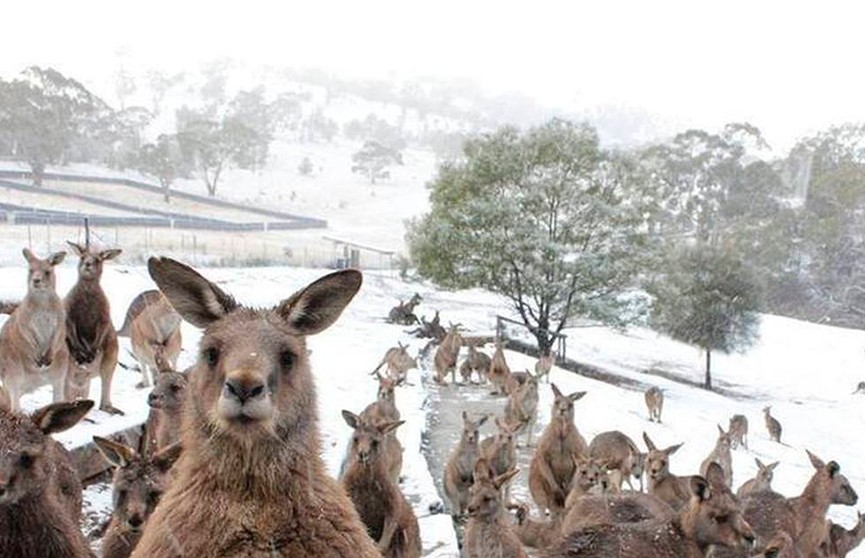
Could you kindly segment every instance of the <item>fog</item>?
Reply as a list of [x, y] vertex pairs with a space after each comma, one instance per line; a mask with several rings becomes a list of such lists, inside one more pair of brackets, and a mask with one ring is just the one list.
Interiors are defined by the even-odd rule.
[[99, 1], [15, 3], [4, 8], [5, 29], [0, 41], [0, 72], [7, 78], [29, 65], [52, 66], [79, 79], [107, 99], [111, 99], [111, 78], [120, 63], [133, 68], [155, 67], [165, 71], [188, 71], [209, 60], [228, 57], [250, 64], [320, 68], [347, 77], [402, 79], [422, 75], [444, 79], [469, 78], [489, 93], [520, 93], [551, 109], [577, 115], [604, 112], [649, 120], [661, 135], [689, 127], [715, 128], [729, 121], [748, 121], [760, 128], [775, 151], [790, 147], [796, 138], [832, 124], [865, 118], [862, 75], [859, 69], [861, 6], [853, 3], [758, 4], [740, 1], [712, 5], [688, 2], [639, 2], [571, 3], [540, 1], [514, 3], [441, 1], [426, 5], [393, 1], [289, 3], [253, 2], [222, 4], [157, 0], [141, 6]]

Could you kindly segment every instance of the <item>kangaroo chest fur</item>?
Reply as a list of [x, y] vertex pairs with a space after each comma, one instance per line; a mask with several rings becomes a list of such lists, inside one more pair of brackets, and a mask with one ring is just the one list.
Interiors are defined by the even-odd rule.
[[88, 558], [90, 553], [77, 525], [56, 505], [35, 507], [26, 502], [21, 505], [0, 506], [0, 556], [20, 558]]
[[69, 296], [68, 316], [75, 325], [75, 331], [78, 338], [82, 341], [91, 344], [95, 341], [102, 330], [109, 325], [109, 319], [107, 315], [108, 301], [102, 289], [97, 285], [93, 287], [82, 287], [78, 284]]
[[50, 350], [55, 335], [58, 329], [61, 325], [62, 316], [55, 311], [45, 308], [39, 308], [34, 310], [20, 327], [27, 332], [33, 341], [35, 347], [39, 356], [45, 356]]
[[[386, 517], [393, 514], [388, 503], [394, 501], [396, 495], [391, 494], [392, 488], [387, 486], [382, 482], [371, 471], [362, 471], [357, 475], [353, 475], [346, 479], [349, 496], [354, 502], [362, 521], [366, 526], [368, 533], [373, 540], [379, 541], [382, 536]], [[377, 505], [370, 505], [373, 501]]]

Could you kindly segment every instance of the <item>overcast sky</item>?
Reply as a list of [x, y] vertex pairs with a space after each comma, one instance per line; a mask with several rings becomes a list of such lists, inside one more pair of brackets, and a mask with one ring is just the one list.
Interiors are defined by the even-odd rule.
[[759, 126], [776, 148], [790, 144], [794, 138], [834, 123], [865, 119], [865, 51], [862, 32], [865, 10], [854, 3], [826, 2], [799, 3], [759, 1], [600, 1], [590, 2], [533, 0], [522, 2], [455, 0], [344, 1], [308, 0], [302, 2], [245, 0], [224, 3], [183, 0], [150, 0], [143, 2], [75, 0], [25, 1], [5, 6], [0, 43], [0, 73], [7, 78], [30, 64], [51, 65], [109, 97], [106, 85], [117, 67], [119, 51], [137, 64], [173, 70], [195, 69], [201, 62], [227, 56], [249, 62], [320, 67], [339, 73], [376, 77], [419, 75], [472, 78], [489, 91], [518, 91], [541, 102], [576, 111], [604, 104], [647, 112], [667, 121], [713, 129], [725, 122], [747, 120]]

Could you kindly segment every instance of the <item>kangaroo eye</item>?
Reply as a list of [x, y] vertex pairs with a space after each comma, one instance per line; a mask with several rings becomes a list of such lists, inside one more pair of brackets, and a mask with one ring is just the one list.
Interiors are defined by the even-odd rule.
[[295, 358], [293, 353], [287, 350], [282, 350], [279, 355], [279, 359], [280, 365], [286, 368], [290, 368], [293, 364]]
[[203, 350], [202, 356], [209, 366], [214, 367], [218, 363], [219, 357], [219, 350], [215, 347], [210, 347]]
[[19, 463], [20, 467], [24, 469], [28, 469], [32, 466], [34, 461], [34, 457], [24, 452], [19, 458]]

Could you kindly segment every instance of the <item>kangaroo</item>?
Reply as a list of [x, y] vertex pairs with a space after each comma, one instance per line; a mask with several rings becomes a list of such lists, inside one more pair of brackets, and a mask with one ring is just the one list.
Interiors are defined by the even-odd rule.
[[462, 339], [458, 331], [459, 325], [452, 324], [447, 334], [437, 349], [434, 355], [435, 381], [440, 384], [445, 383], [445, 377], [450, 371], [452, 378], [452, 383], [456, 383], [456, 367], [462, 342]]
[[660, 388], [653, 386], [644, 393], [645, 400], [649, 415], [649, 420], [661, 423], [661, 416], [664, 400], [664, 395]]
[[546, 556], [550, 558], [578, 557], [599, 558], [704, 558], [711, 545], [739, 548], [750, 548], [754, 541], [754, 533], [743, 517], [734, 497], [722, 489], [716, 489], [706, 478], [695, 476], [689, 479], [689, 488], [692, 496], [684, 509], [669, 519], [627, 524], [607, 524], [580, 529], [569, 534], [547, 551]]
[[473, 471], [475, 463], [480, 455], [479, 442], [479, 429], [489, 417], [485, 415], [476, 421], [471, 420], [467, 413], [462, 411], [463, 427], [459, 443], [449, 456], [444, 473], [444, 492], [450, 503], [451, 514], [456, 519], [461, 518], [464, 514], [469, 502], [469, 489], [474, 481]]
[[65, 312], [63, 304], [56, 291], [56, 276], [54, 268], [64, 260], [66, 252], [54, 253], [44, 260], [37, 257], [26, 247], [22, 252], [28, 264], [28, 293], [0, 329], [0, 377], [5, 385], [12, 410], [18, 410], [21, 395], [50, 381], [53, 391], [53, 402], [64, 400], [66, 377], [68, 370], [69, 354], [65, 344]]
[[66, 398], [71, 399], [88, 396], [90, 379], [97, 374], [101, 377], [101, 390], [100, 409], [109, 413], [123, 415], [122, 411], [114, 407], [111, 402], [111, 387], [113, 376], [118, 360], [118, 344], [116, 332], [111, 321], [109, 301], [100, 285], [104, 262], [115, 258], [122, 253], [119, 249], [104, 250], [96, 252], [72, 242], [67, 242], [79, 257], [78, 280], [64, 300], [66, 311], [66, 343], [70, 353], [69, 370], [66, 379]]
[[610, 431], [597, 434], [588, 446], [588, 455], [593, 458], [605, 463], [607, 468], [619, 471], [617, 487], [620, 491], [622, 479], [628, 483], [629, 489], [634, 490], [631, 477], [639, 479], [641, 492], [643, 488], [643, 473], [646, 455], [640, 452], [635, 443], [627, 436], [619, 431]]
[[145, 444], [145, 455], [151, 455], [180, 441], [181, 414], [189, 380], [185, 373], [179, 372], [171, 369], [158, 352], [155, 359], [158, 371], [155, 385], [148, 397], [148, 404], [151, 410], [145, 429], [147, 437]]
[[539, 379], [537, 380], [545, 379], [546, 383], [549, 383], [549, 375], [553, 365], [555, 358], [552, 354], [548, 353], [540, 356], [535, 364], [534, 371], [535, 369], [535, 376]]
[[691, 496], [691, 492], [689, 488], [690, 477], [681, 477], [672, 474], [669, 469], [669, 456], [673, 454], [681, 447], [682, 443], [659, 450], [644, 431], [643, 438], [649, 451], [645, 459], [648, 482], [648, 492], [670, 505], [673, 510], [678, 511], [686, 505]]
[[780, 422], [775, 418], [770, 415], [771, 407], [769, 405], [763, 409], [765, 422], [771, 440], [776, 442], [781, 443], [782, 428]]
[[384, 556], [390, 558], [419, 558], [422, 550], [418, 521], [410, 505], [390, 475], [383, 454], [386, 450], [383, 441], [384, 437], [391, 434], [403, 421], [385, 422], [370, 426], [353, 413], [344, 410], [342, 414], [346, 422], [354, 431], [351, 444], [351, 459], [342, 481], [369, 533]]
[[526, 371], [527, 380], [513, 391], [509, 393], [508, 400], [505, 407], [504, 416], [507, 423], [516, 426], [515, 434], [520, 435], [524, 430], [527, 435], [526, 447], [531, 447], [534, 427], [537, 420], [539, 398], [537, 378]]
[[133, 354], [141, 366], [143, 378], [138, 387], [150, 387], [156, 379], [158, 368], [155, 359], [156, 352], [160, 351], [171, 367], [175, 367], [182, 347], [181, 318], [168, 301], [158, 290], [149, 290], [139, 294], [129, 306], [124, 323], [116, 335], [130, 337]]
[[386, 375], [391, 379], [400, 382], [406, 381], [408, 371], [413, 368], [417, 368], [417, 361], [407, 353], [408, 346], [398, 342], [398, 346], [389, 348], [386, 352], [382, 360], [371, 374], [376, 376], [382, 367], [386, 365]]
[[702, 463], [700, 469], [701, 474], [705, 476], [708, 466], [711, 462], [715, 462], [719, 464], [724, 472], [725, 482], [728, 487], [732, 486], [732, 457], [731, 452], [732, 438], [729, 432], [725, 432], [721, 426], [717, 425], [719, 433], [714, 449], [710, 454]]
[[572, 532], [589, 527], [610, 524], [637, 523], [645, 521], [669, 519], [675, 515], [674, 510], [667, 504], [658, 498], [650, 494], [638, 492], [626, 492], [600, 495], [586, 495], [574, 501], [569, 509], [560, 527], [560, 533], [563, 537]]
[[380, 556], [345, 491], [327, 475], [322, 458], [314, 383], [306, 348], [306, 337], [320, 332], [334, 323], [362, 285], [362, 273], [352, 269], [339, 271], [320, 278], [269, 310], [243, 307], [229, 295], [188, 266], [167, 258], [150, 258], [148, 270], [161, 291], [186, 321], [204, 330], [200, 343], [199, 359], [192, 368], [183, 416], [182, 437], [183, 452], [175, 467], [175, 479], [151, 517], [132, 556], [136, 558], [174, 558], [178, 556], [208, 556], [262, 558], [306, 556], [312, 558], [343, 556], [371, 558]]
[[853, 550], [860, 545], [865, 536], [865, 514], [857, 513], [857, 523], [853, 528], [848, 530], [842, 526], [829, 521], [828, 525], [829, 529], [828, 537], [825, 542], [821, 544], [821, 550], [823, 555], [829, 558], [844, 558]]
[[59, 402], [44, 407], [27, 416], [0, 409], [0, 556], [20, 558], [90, 558], [91, 554], [89, 547], [79, 528], [81, 514], [82, 488], [69, 452], [59, 443], [50, 438], [50, 434], [61, 432], [70, 428], [83, 418], [93, 406], [93, 401], [81, 400], [73, 402]]
[[501, 339], [497, 339], [495, 343], [495, 350], [490, 365], [489, 371], [487, 375], [489, 380], [493, 386], [492, 394], [506, 395], [506, 385], [507, 381], [510, 376], [510, 369], [506, 361], [503, 350], [508, 341]]
[[415, 307], [422, 301], [422, 297], [418, 293], [414, 293], [408, 302], [403, 303], [402, 301], [396, 306], [391, 309], [388, 316], [388, 322], [394, 324], [406, 325], [406, 326], [420, 323], [414, 312]]
[[531, 518], [529, 507], [525, 503], [509, 504], [505, 507], [515, 511], [515, 515], [516, 523], [511, 525], [512, 530], [523, 545], [532, 548], [542, 549], [549, 547], [561, 537], [561, 521], [543, 520]]
[[769, 491], [752, 492], [743, 500], [742, 505], [746, 519], [752, 526], [762, 540], [769, 540], [780, 530], [787, 532], [796, 543], [797, 549], [805, 556], [809, 556], [816, 551], [826, 534], [825, 514], [831, 504], [854, 505], [858, 502], [858, 496], [845, 476], [840, 473], [840, 466], [834, 461], [825, 463], [815, 455], [806, 450], [808, 456], [815, 471], [801, 495], [793, 498], [787, 498], [775, 492]]
[[748, 420], [744, 415], [736, 414], [731, 417], [729, 421], [728, 431], [731, 437], [731, 449], [736, 449], [739, 447], [743, 447], [748, 450], [748, 442], [747, 438], [748, 434]]
[[758, 471], [754, 478], [748, 480], [737, 490], [737, 497], [741, 499], [750, 494], [755, 492], [771, 490], [771, 482], [773, 478], [774, 469], [778, 466], [779, 462], [777, 461], [767, 465], [763, 464], [759, 458], [754, 458], [758, 468]]
[[484, 383], [487, 378], [491, 364], [491, 358], [485, 353], [477, 349], [476, 344], [470, 344], [468, 348], [468, 356], [467, 360], [470, 370], [477, 373], [478, 377], [478, 383]]
[[565, 510], [571, 509], [578, 500], [588, 495], [602, 493], [603, 489], [602, 477], [606, 474], [603, 467], [599, 461], [586, 456], [577, 455], [574, 457], [576, 469], [572, 479], [569, 493], [565, 501]]
[[[378, 375], [379, 385], [377, 400], [366, 407], [360, 414], [360, 420], [369, 427], [400, 420], [400, 413], [395, 404], [395, 388], [398, 382], [382, 376]], [[385, 433], [381, 441], [384, 446], [382, 458], [393, 482], [398, 483], [400, 477], [403, 460], [403, 447], [392, 430]], [[340, 477], [342, 477], [349, 462], [350, 452], [343, 463], [341, 469]]]
[[[502, 475], [516, 466], [515, 426], [496, 418], [495, 423], [497, 427], [496, 434], [481, 441], [480, 452], [490, 466], [493, 476]], [[510, 485], [509, 483], [505, 485], [505, 502], [509, 503]]]
[[563, 395], [554, 382], [551, 386], [554, 394], [554, 399], [550, 422], [544, 430], [530, 463], [529, 486], [531, 495], [541, 511], [548, 510], [554, 520], [563, 515], [566, 500], [576, 468], [574, 458], [578, 455], [586, 455], [588, 450], [586, 443], [574, 424], [574, 402], [585, 396], [586, 392], [576, 392], [569, 395]]
[[102, 558], [126, 558], [130, 556], [140, 537], [145, 524], [171, 481], [170, 469], [182, 451], [179, 443], [168, 447], [148, 458], [140, 455], [131, 447], [94, 435], [94, 441], [105, 458], [115, 469], [112, 482], [113, 500], [113, 509], [111, 519], [102, 543]]
[[513, 469], [504, 474], [476, 482], [470, 490], [471, 499], [467, 509], [469, 517], [465, 531], [461, 557], [466, 558], [527, 558], [519, 540], [504, 518], [504, 507], [501, 487], [517, 474], [519, 470]]

